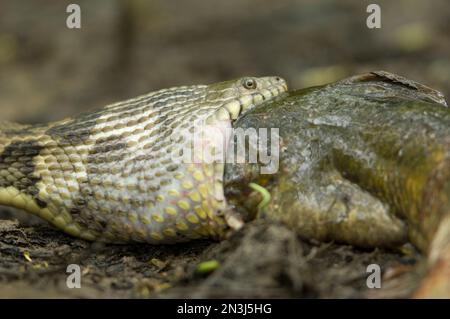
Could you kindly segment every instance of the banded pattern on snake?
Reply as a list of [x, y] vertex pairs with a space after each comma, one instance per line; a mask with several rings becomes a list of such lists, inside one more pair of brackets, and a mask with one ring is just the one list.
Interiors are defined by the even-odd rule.
[[[0, 204], [22, 209], [41, 217], [67, 233], [84, 239], [108, 242], [121, 242], [174, 243], [202, 237], [222, 237], [228, 226], [224, 214], [227, 208], [223, 187], [224, 164], [216, 161], [209, 163], [196, 160], [190, 163], [175, 161], [192, 142], [191, 135], [173, 134], [181, 131], [192, 132], [199, 126], [226, 128], [241, 114], [266, 100], [274, 98], [287, 90], [286, 82], [278, 77], [246, 78], [208, 85], [183, 86], [156, 91], [139, 97], [107, 106], [97, 111], [57, 122], [41, 125], [23, 125], [12, 123], [0, 123]], [[201, 143], [212, 144], [213, 150], [217, 139], [209, 134]]]

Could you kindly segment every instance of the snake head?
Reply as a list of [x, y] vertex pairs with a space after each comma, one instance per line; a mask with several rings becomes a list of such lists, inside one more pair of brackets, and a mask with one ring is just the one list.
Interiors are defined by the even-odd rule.
[[245, 112], [264, 102], [272, 99], [286, 92], [288, 88], [285, 80], [277, 76], [272, 76], [268, 77], [245, 77], [235, 80], [214, 84], [208, 87], [208, 92], [206, 96], [206, 100], [214, 102], [220, 106], [217, 110], [211, 117], [210, 121], [225, 120], [235, 120]]

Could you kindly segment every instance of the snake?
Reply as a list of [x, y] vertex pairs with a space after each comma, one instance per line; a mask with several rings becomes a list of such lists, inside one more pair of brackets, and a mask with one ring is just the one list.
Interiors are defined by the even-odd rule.
[[208, 161], [204, 160], [206, 152], [186, 157], [186, 153], [196, 142], [196, 131], [200, 128], [202, 138], [199, 144], [209, 146], [208, 150], [213, 154], [229, 141], [220, 139], [215, 132], [230, 128], [235, 120], [247, 111], [264, 102], [273, 99], [287, 91], [286, 81], [278, 76], [264, 77], [245, 77], [234, 80], [206, 85], [179, 86], [155, 91], [70, 118], [44, 124], [27, 125], [9, 122], [0, 122], [0, 205], [18, 208], [41, 218], [68, 234], [85, 240], [112, 243], [140, 242], [152, 244], [167, 244], [187, 241], [200, 238], [222, 238], [231, 226], [226, 217], [230, 210], [225, 197], [223, 183], [224, 163], [216, 158]]

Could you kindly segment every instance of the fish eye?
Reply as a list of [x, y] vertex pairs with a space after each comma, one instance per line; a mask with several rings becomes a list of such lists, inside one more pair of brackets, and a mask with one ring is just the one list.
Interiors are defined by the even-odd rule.
[[243, 84], [243, 86], [247, 89], [256, 89], [257, 85], [257, 84], [255, 80], [251, 78], [246, 78], [248, 79], [244, 79]]

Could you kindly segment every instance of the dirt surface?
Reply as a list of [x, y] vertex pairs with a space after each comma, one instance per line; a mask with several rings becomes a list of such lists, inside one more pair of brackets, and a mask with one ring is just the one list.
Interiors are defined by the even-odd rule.
[[[382, 8], [382, 29], [370, 30], [365, 26], [367, 1], [255, 0], [203, 1], [127, 0], [69, 1], [53, 0], [31, 1], [1, 0], [0, 5], [0, 119], [32, 123], [54, 120], [160, 88], [181, 85], [216, 82], [246, 75], [279, 75], [286, 78], [292, 89], [331, 82], [349, 75], [373, 70], [384, 69], [421, 82], [450, 95], [450, 41], [448, 37], [450, 4], [447, 0], [376, 1]], [[408, 297], [419, 282], [418, 259], [395, 251], [365, 250], [329, 243], [313, 243], [301, 239], [281, 225], [268, 225], [263, 221], [253, 222], [224, 242], [198, 242], [173, 246], [103, 246], [74, 239], [18, 212], [10, 213], [0, 207], [0, 297], [70, 297], [97, 298], [198, 297]], [[70, 30], [65, 27], [66, 5], [77, 2], [82, 8], [82, 30]], [[372, 263], [381, 264], [384, 277], [382, 289], [367, 289], [366, 284], [366, 266]], [[83, 273], [81, 289], [67, 289], [67, 264], [80, 264]], [[200, 275], [195, 271], [200, 262], [217, 260], [220, 266], [214, 273]]]
[[[44, 225], [25, 227], [17, 221], [2, 220], [0, 224], [0, 297], [33, 298], [234, 298], [338, 298], [409, 297], [418, 282], [418, 273], [412, 269], [419, 259], [398, 253], [379, 250], [359, 250], [352, 247], [330, 243], [314, 243], [300, 239], [293, 232], [281, 225], [269, 225], [263, 220], [251, 223], [221, 243], [202, 241], [179, 245], [165, 246], [133, 245], [121, 246], [94, 244], [72, 238]], [[366, 266], [376, 263], [380, 265], [384, 276], [382, 289], [368, 289], [366, 283]], [[66, 271], [69, 264], [81, 265], [81, 289], [67, 289], [66, 281], [69, 275]], [[199, 273], [198, 265], [213, 259], [220, 264], [213, 272]]]

